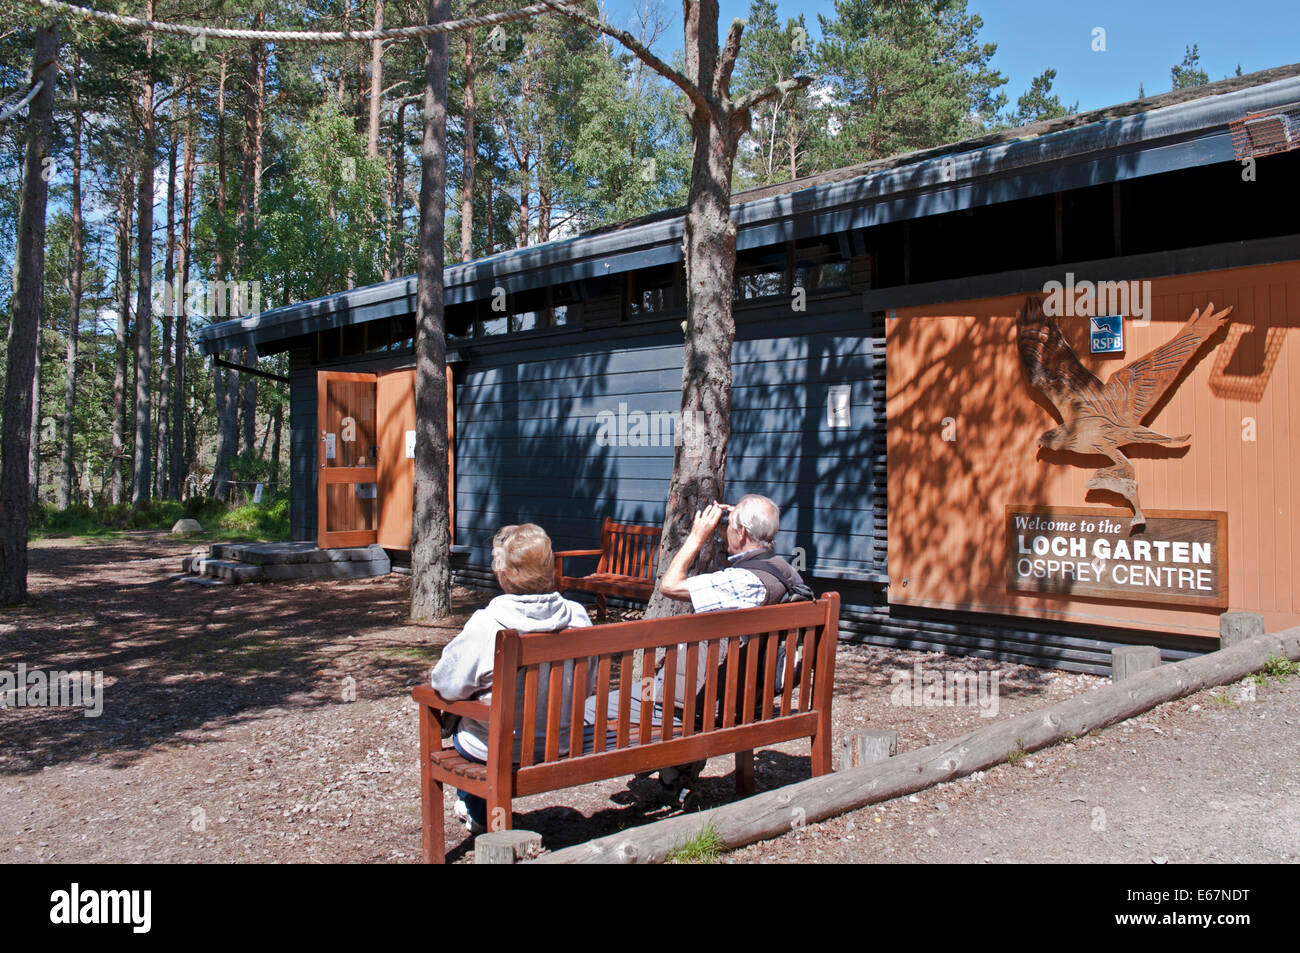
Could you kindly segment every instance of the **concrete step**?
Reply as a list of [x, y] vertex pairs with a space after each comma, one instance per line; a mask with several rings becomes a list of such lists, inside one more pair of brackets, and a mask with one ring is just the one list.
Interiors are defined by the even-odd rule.
[[224, 579], [211, 578], [199, 575], [189, 575], [181, 578], [181, 581], [192, 584], [207, 586], [227, 586], [235, 584]]
[[182, 573], [192, 574], [189, 579], [206, 579], [234, 583], [274, 581], [308, 581], [322, 579], [367, 578], [389, 574], [391, 562], [386, 552], [378, 545], [340, 549], [322, 550], [311, 543], [267, 543], [239, 544], [221, 543], [211, 545], [208, 556], [194, 555], [182, 559]]
[[264, 580], [263, 567], [232, 560], [208, 558], [202, 561], [202, 575], [211, 578], [218, 578], [237, 583], [247, 583]]

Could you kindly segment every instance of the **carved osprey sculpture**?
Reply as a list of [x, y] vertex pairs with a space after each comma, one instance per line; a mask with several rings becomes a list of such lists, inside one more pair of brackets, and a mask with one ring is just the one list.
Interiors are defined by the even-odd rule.
[[1173, 339], [1113, 373], [1105, 385], [1082, 365], [1054, 319], [1044, 315], [1042, 300], [1031, 296], [1017, 316], [1017, 336], [1020, 359], [1030, 383], [1052, 401], [1062, 419], [1061, 425], [1042, 433], [1037, 444], [1042, 448], [1108, 456], [1116, 465], [1099, 471], [1086, 483], [1087, 488], [1112, 490], [1127, 499], [1134, 509], [1130, 530], [1146, 524], [1139, 502], [1137, 482], [1132, 464], [1120, 451], [1121, 446], [1138, 443], [1180, 447], [1190, 443], [1190, 434], [1172, 438], [1150, 430], [1142, 424], [1209, 337], [1225, 324], [1231, 307], [1215, 314], [1213, 303], [1195, 313]]

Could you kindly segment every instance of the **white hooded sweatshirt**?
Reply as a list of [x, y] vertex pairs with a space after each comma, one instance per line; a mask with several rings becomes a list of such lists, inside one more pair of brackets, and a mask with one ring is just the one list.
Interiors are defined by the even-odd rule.
[[[553, 592], [527, 595], [504, 594], [491, 600], [486, 607], [475, 612], [455, 639], [446, 646], [431, 676], [431, 687], [450, 702], [468, 698], [490, 703], [496, 639], [498, 630], [512, 629], [522, 632], [556, 632], [573, 627], [590, 627], [592, 623], [582, 605]], [[456, 733], [456, 740], [466, 752], [486, 762], [488, 755], [488, 725], [462, 717]], [[571, 663], [564, 667], [561, 737], [567, 741], [570, 721], [573, 668]], [[547, 721], [547, 693], [538, 691], [536, 751], [540, 760]], [[520, 747], [519, 728], [523, 707], [524, 685], [521, 677], [517, 683], [514, 761], [519, 761]], [[588, 666], [588, 683], [584, 688], [584, 699], [594, 691], [596, 665], [593, 657]], [[548, 684], [550, 664], [539, 666], [539, 686]], [[561, 742], [561, 754], [567, 754], [567, 743]]]

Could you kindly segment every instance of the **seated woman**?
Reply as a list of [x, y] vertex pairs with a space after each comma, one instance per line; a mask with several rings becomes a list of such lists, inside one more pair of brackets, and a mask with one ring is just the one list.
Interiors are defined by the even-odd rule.
[[[490, 702], [497, 631], [510, 628], [521, 632], [553, 632], [592, 625], [585, 608], [554, 591], [555, 562], [549, 537], [541, 527], [528, 523], [501, 527], [492, 541], [492, 567], [504, 594], [491, 600], [486, 607], [475, 612], [457, 637], [445, 647], [431, 677], [432, 688], [449, 701], [469, 699]], [[486, 764], [488, 756], [488, 725], [462, 717], [452, 737], [455, 749], [467, 760]], [[457, 814], [473, 834], [486, 830], [486, 803], [483, 799], [458, 790]], [[573, 667], [569, 662], [563, 675], [562, 737], [568, 738], [572, 693]], [[541, 761], [547, 721], [547, 692], [538, 692], [536, 754]], [[580, 687], [586, 698], [594, 691], [595, 663], [588, 665], [588, 684]], [[517, 687], [516, 711], [522, 713], [524, 685], [521, 678]], [[542, 664], [539, 673], [540, 685], [548, 684], [550, 664]], [[516, 727], [513, 758], [520, 761], [520, 737]], [[562, 745], [561, 754], [567, 754], [567, 745]]]

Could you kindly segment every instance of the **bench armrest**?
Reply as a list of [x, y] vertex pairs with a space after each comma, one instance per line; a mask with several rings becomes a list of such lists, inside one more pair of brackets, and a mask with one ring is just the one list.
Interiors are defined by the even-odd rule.
[[563, 559], [566, 557], [582, 557], [601, 556], [603, 551], [600, 549], [589, 549], [585, 550], [577, 550], [563, 551], [554, 553], [556, 574], [557, 578], [564, 575], [563, 568]]
[[430, 685], [419, 685], [412, 690], [412, 696], [417, 703], [434, 709], [485, 723], [490, 723], [490, 705], [479, 701], [465, 700], [452, 702], [443, 698]]

